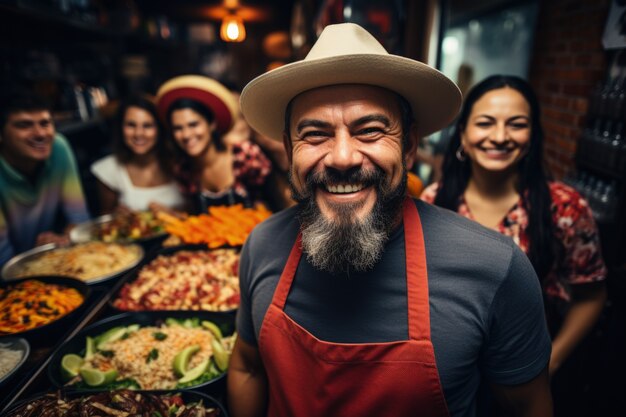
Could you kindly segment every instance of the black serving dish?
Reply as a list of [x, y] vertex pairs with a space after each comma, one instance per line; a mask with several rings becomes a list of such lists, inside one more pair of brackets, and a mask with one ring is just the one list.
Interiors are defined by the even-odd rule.
[[4, 337], [22, 337], [32, 342], [36, 342], [44, 338], [54, 337], [59, 332], [72, 326], [73, 320], [85, 306], [91, 292], [90, 288], [85, 282], [72, 278], [57, 276], [35, 276], [14, 280], [7, 282], [0, 282], [0, 288], [6, 289], [14, 286], [22, 282], [31, 281], [40, 281], [47, 284], [55, 284], [76, 289], [83, 297], [83, 302], [73, 310], [67, 314], [51, 322], [35, 328], [19, 332], [7, 334], [0, 334], [0, 343], [3, 342]]
[[11, 370], [4, 375], [0, 377], [0, 387], [7, 383], [16, 372], [25, 364], [28, 357], [30, 353], [30, 346], [26, 339], [19, 337], [5, 337], [0, 340], [0, 347], [11, 350], [18, 351], [21, 353], [21, 357], [19, 361], [15, 364]]
[[[126, 284], [130, 284], [136, 279], [143, 268], [148, 265], [159, 256], [169, 256], [181, 251], [205, 251], [228, 250], [240, 251], [241, 247], [234, 247], [226, 246], [212, 249], [207, 247], [205, 244], [186, 244], [163, 248], [159, 250], [155, 250], [146, 255], [141, 263], [124, 276], [123, 281], [116, 287], [112, 296], [109, 301], [109, 306], [113, 311], [122, 312], [129, 312], [135, 310], [127, 310], [116, 307], [115, 301], [118, 299]], [[228, 313], [233, 315], [237, 312], [237, 307], [232, 309], [215, 311], [213, 310], [183, 310], [186, 311], [211, 311], [221, 313]], [[138, 310], [141, 311], [177, 311], [175, 310]]]
[[[218, 412], [215, 417], [228, 417], [227, 411], [220, 401], [209, 395], [200, 392], [188, 390], [175, 390], [173, 391], [136, 391], [140, 393], [145, 393], [153, 395], [172, 395], [176, 394], [180, 395], [185, 404], [202, 401], [203, 405], [207, 408], [215, 408]], [[38, 400], [49, 394], [56, 394], [53, 392], [47, 393], [40, 393], [16, 403], [0, 414], [0, 417], [14, 417], [21, 408]], [[67, 391], [59, 394], [63, 398], [68, 400], [87, 397], [96, 394], [105, 392], [107, 391], [87, 392]]]
[[[90, 388], [80, 389], [65, 385], [61, 370], [61, 361], [64, 355], [71, 353], [80, 354], [85, 350], [87, 336], [93, 337], [101, 334], [108, 330], [118, 326], [127, 326], [133, 324], [137, 324], [143, 327], [161, 324], [168, 318], [180, 319], [195, 318], [211, 321], [217, 325], [225, 336], [231, 336], [235, 331], [235, 319], [233, 315], [203, 311], [153, 311], [149, 312], [135, 312], [125, 313], [106, 318], [87, 327], [75, 336], [67, 341], [56, 350], [51, 358], [48, 368], [48, 377], [55, 387], [71, 391], [89, 392], [102, 390], [102, 388]], [[202, 388], [202, 391], [221, 397], [225, 390], [226, 372], [213, 379], [187, 388], [196, 389]], [[143, 390], [147, 391], [157, 391], [155, 390]]]

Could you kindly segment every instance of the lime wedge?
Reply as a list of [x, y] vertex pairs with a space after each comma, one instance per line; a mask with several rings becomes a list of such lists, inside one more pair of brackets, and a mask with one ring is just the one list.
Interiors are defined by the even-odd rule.
[[96, 350], [94, 338], [88, 336], [86, 338], [85, 360], [91, 359]]
[[127, 331], [126, 327], [115, 327], [108, 330], [97, 338], [96, 348], [100, 351], [106, 343], [110, 343], [118, 340], [122, 338]]
[[229, 363], [230, 355], [219, 342], [215, 338], [211, 342], [215, 362], [219, 370], [226, 371]]
[[79, 373], [79, 371], [84, 362], [83, 358], [78, 355], [74, 354], [67, 354], [63, 356], [61, 363], [61, 367], [62, 373], [64, 378], [69, 379], [76, 377]]
[[107, 371], [101, 371], [96, 369], [84, 367], [79, 372], [85, 383], [90, 386], [100, 386], [108, 384], [112, 382], [116, 379], [118, 374], [116, 370], [112, 369]]
[[195, 353], [200, 349], [200, 345], [194, 345], [188, 347], [184, 349], [175, 356], [173, 363], [173, 368], [176, 374], [180, 376], [186, 375], [188, 366], [191, 356]]
[[208, 329], [218, 340], [221, 340], [223, 336], [220, 328], [214, 323], [210, 321], [202, 321], [201, 324], [204, 328]]
[[190, 382], [200, 377], [208, 368], [210, 360], [208, 359], [201, 362], [201, 363], [184, 374], [184, 376], [177, 381], [180, 383], [185, 383]]

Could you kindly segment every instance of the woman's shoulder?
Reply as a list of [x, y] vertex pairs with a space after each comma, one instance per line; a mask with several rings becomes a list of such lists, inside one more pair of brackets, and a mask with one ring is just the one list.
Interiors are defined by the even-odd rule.
[[119, 162], [114, 155], [110, 155], [96, 161], [91, 165], [90, 169], [93, 175], [101, 181], [107, 185], [111, 186], [117, 183], [123, 166]]
[[121, 166], [119, 162], [115, 156], [111, 154], [100, 159], [99, 159], [92, 163], [91, 168], [92, 171], [97, 170], [99, 171], [104, 170], [117, 169]]
[[575, 204], [583, 204], [584, 206], [588, 206], [583, 196], [574, 188], [562, 182], [558, 181], [552, 181], [548, 183], [551, 198], [554, 205]]
[[591, 216], [590, 209], [588, 203], [582, 195], [574, 188], [564, 183], [557, 181], [553, 181], [548, 183], [553, 207], [553, 214], [558, 218], [568, 217], [569, 218], [575, 219], [583, 215], [587, 215]]

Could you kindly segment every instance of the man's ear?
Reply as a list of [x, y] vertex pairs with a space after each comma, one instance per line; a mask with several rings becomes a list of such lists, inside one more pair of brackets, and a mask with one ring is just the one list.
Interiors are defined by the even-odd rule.
[[287, 156], [289, 165], [290, 167], [292, 164], [292, 144], [291, 140], [289, 136], [286, 132], [283, 132], [283, 142]]
[[407, 141], [405, 145], [405, 151], [404, 156], [405, 162], [407, 169], [411, 169], [415, 163], [417, 150], [419, 144], [420, 138], [417, 132], [417, 126], [413, 123], [410, 128], [409, 132], [407, 136]]

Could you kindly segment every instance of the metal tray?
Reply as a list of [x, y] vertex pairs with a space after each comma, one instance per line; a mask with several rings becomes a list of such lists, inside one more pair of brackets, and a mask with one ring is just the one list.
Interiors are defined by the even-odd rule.
[[[6, 281], [11, 281], [22, 278], [31, 278], [29, 277], [16, 277], [22, 265], [32, 260], [45, 253], [63, 247], [56, 244], [53, 243], [39, 246], [15, 256], [5, 263], [0, 272], [2, 279]], [[139, 245], [128, 245], [135, 247], [139, 255], [136, 260], [120, 270], [116, 271], [86, 280], [82, 280], [78, 278], [69, 276], [69, 278], [75, 278], [89, 285], [100, 283], [114, 279], [120, 276], [139, 264], [142, 260], [145, 254], [144, 249]]]
[[26, 339], [18, 337], [14, 337], [6, 337], [0, 338], [0, 347], [7, 349], [16, 350], [22, 352], [22, 357], [18, 362], [8, 373], [3, 376], [0, 376], [0, 387], [10, 380], [13, 375], [23, 366], [27, 359], [30, 353], [30, 346]]

